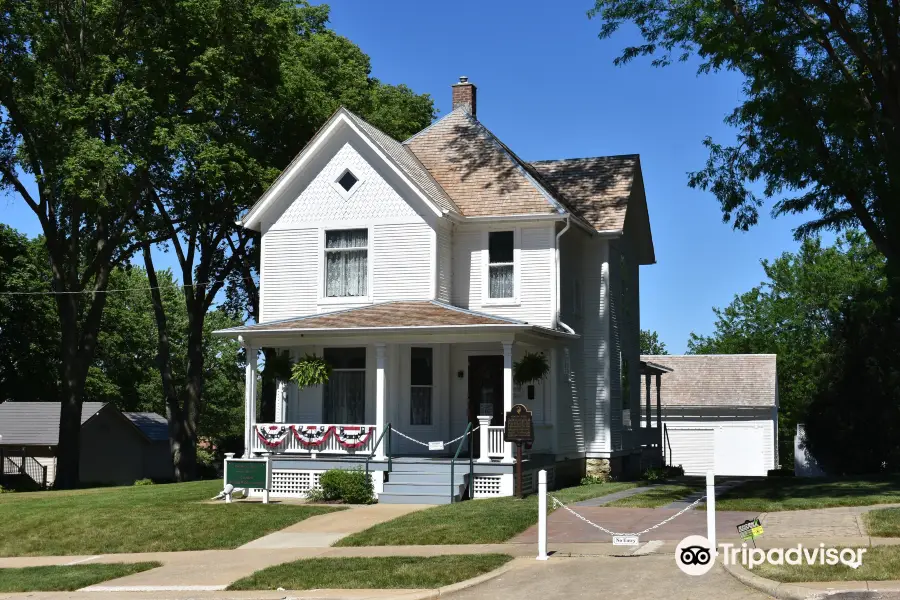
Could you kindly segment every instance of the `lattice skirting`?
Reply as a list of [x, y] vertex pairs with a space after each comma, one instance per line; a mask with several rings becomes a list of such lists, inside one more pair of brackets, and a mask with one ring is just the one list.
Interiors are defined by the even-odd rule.
[[[318, 488], [320, 475], [325, 472], [322, 470], [285, 470], [273, 469], [272, 474], [272, 488], [270, 491], [270, 497], [305, 497], [308, 490]], [[250, 494], [253, 496], [262, 496], [263, 490], [259, 489], [251, 489]]]
[[502, 476], [498, 475], [475, 475], [473, 488], [474, 492], [474, 498], [478, 498], [497, 497], [502, 495], [502, 487], [501, 480]]

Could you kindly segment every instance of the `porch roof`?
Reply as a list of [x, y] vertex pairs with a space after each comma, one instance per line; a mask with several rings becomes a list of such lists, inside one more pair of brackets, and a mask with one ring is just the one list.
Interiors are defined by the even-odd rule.
[[578, 337], [565, 332], [530, 324], [526, 322], [469, 310], [432, 300], [417, 301], [390, 301], [365, 306], [215, 331], [219, 335], [254, 334], [317, 333], [356, 333], [386, 331], [458, 330], [462, 329], [491, 330], [506, 329], [512, 332], [529, 330], [546, 335], [561, 337]]

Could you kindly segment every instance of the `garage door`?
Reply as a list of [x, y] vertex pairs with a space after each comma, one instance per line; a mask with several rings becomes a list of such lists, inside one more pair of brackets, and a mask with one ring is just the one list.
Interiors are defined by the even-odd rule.
[[666, 451], [671, 447], [671, 457], [669, 464], [683, 467], [686, 475], [704, 475], [709, 470], [714, 469], [715, 463], [715, 437], [713, 428], [685, 428], [667, 427], [668, 439]]
[[715, 435], [715, 451], [716, 463], [715, 474], [722, 475], [764, 476], [767, 474], [763, 453], [764, 443], [763, 428], [754, 426], [729, 426], [717, 428]]

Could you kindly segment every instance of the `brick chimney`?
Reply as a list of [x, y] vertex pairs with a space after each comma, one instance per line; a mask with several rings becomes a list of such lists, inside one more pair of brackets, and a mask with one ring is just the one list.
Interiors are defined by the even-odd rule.
[[458, 83], [452, 85], [452, 109], [455, 109], [463, 105], [467, 105], [472, 116], [476, 117], [476, 86], [468, 81], [468, 77], [461, 76]]

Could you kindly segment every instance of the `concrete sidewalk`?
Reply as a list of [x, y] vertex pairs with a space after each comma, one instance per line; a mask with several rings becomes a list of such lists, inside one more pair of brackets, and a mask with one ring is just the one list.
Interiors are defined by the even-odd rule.
[[298, 522], [286, 528], [254, 540], [240, 547], [240, 549], [327, 548], [342, 538], [369, 528], [373, 526], [428, 507], [431, 505], [409, 504], [379, 504], [352, 506], [348, 509], [315, 516]]

